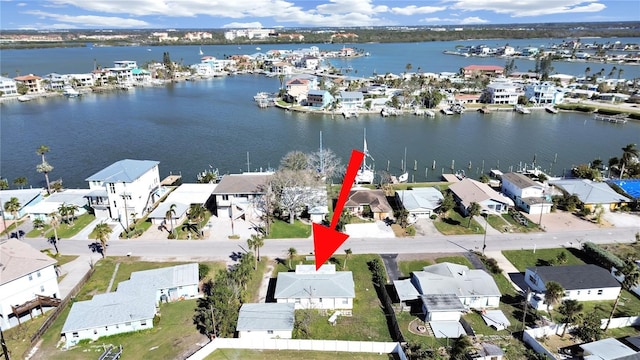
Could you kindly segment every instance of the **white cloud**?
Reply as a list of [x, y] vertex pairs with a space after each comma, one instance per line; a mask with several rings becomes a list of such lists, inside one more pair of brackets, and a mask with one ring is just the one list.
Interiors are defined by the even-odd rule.
[[[49, 13], [41, 11], [26, 11], [24, 13], [36, 16], [42, 19], [52, 19], [64, 24], [56, 24], [54, 25], [68, 28], [71, 27], [99, 27], [122, 28], [139, 28], [150, 27], [150, 24], [145, 21], [118, 17], [111, 17], [88, 15], [81, 15], [77, 16], [57, 14]], [[52, 25], [47, 25], [44, 27], [49, 27]]]
[[21, 2], [22, 3], [17, 3], [16, 6], [21, 7], [27, 6], [27, 3]]
[[423, 6], [419, 7], [414, 5], [403, 7], [394, 7], [390, 9], [390, 12], [396, 14], [400, 15], [409, 16], [419, 14], [427, 14], [445, 10], [447, 8], [444, 6], [440, 7], [434, 6]]
[[481, 18], [479, 17], [467, 17], [458, 21], [461, 24], [480, 24], [487, 23], [490, 21]]
[[521, 0], [517, 1], [511, 0], [454, 0], [451, 9], [460, 10], [464, 12], [469, 11], [491, 11], [500, 14], [507, 14], [513, 17], [539, 16], [544, 15], [569, 13], [598, 12], [603, 10], [607, 7], [596, 0], [554, 0], [550, 1], [528, 0]]
[[259, 22], [249, 22], [245, 23], [239, 22], [231, 22], [233, 23], [226, 24], [221, 27], [224, 28], [263, 28], [262, 24]]
[[488, 23], [489, 21], [485, 19], [478, 17], [468, 17], [463, 19], [457, 18], [446, 18], [433, 17], [429, 18], [425, 18], [420, 20], [420, 22], [431, 24], [440, 23], [446, 23], [466, 25], [473, 24], [479, 24]]

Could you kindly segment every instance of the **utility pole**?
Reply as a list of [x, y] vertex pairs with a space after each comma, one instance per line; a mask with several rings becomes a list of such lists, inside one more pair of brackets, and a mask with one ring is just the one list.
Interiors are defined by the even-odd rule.
[[483, 217], [485, 221], [484, 235], [483, 240], [483, 244], [482, 253], [483, 257], [485, 255], [486, 243], [487, 232], [488, 222], [488, 214], [484, 213], [486, 214], [482, 214]]
[[1, 345], [3, 358], [6, 360], [10, 360], [10, 357], [9, 353], [4, 337], [2, 329], [0, 327], [0, 343]]

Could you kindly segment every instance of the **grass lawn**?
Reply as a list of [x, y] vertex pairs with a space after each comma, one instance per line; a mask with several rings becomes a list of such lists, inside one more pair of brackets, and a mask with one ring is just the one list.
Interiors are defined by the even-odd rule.
[[404, 276], [410, 276], [410, 273], [414, 271], [420, 271], [426, 266], [434, 264], [430, 261], [425, 259], [426, 260], [417, 260], [403, 261], [397, 262], [400, 270]]
[[253, 350], [231, 349], [218, 349], [206, 358], [206, 360], [250, 359], [257, 360], [270, 360], [274, 359], [283, 360], [298, 360], [302, 359], [315, 360], [342, 359], [362, 360], [373, 359], [394, 359], [393, 355], [368, 353], [340, 352], [307, 351], [285, 350]]
[[[34, 316], [34, 319], [24, 322], [19, 326], [14, 327], [10, 329], [3, 329], [3, 333], [5, 340], [11, 359], [21, 359], [25, 357], [23, 356], [28, 349], [30, 344], [29, 338], [36, 333], [36, 332], [48, 317], [48, 312], [43, 315]], [[37, 309], [34, 313], [41, 314]]]
[[298, 220], [296, 220], [294, 224], [289, 224], [288, 222], [279, 220], [275, 220], [271, 225], [270, 230], [269, 239], [294, 238], [308, 238], [311, 234], [311, 226], [303, 223]]
[[[61, 223], [58, 227], [57, 232], [59, 239], [71, 238], [77, 234], [88, 225], [95, 220], [95, 216], [91, 214], [85, 213], [76, 218], [73, 223]], [[54, 232], [51, 227], [47, 226], [47, 229], [45, 233], [44, 237], [48, 238], [54, 236]], [[37, 231], [40, 232], [40, 230]]]
[[473, 269], [474, 267], [471, 263], [466, 257], [462, 256], [448, 256], [446, 257], [442, 257], [435, 259], [436, 263], [440, 263], [447, 262], [466, 266], [470, 269]]
[[501, 232], [508, 232], [508, 230], [514, 227], [501, 216], [492, 214], [487, 217], [487, 221], [491, 227]]
[[[100, 339], [95, 342], [82, 344], [71, 350], [63, 352], [57, 349], [56, 345], [60, 339], [60, 333], [71, 307], [67, 307], [43, 336], [39, 351], [36, 355], [35, 359], [87, 359], [87, 352], [96, 352], [91, 357], [98, 357], [102, 350], [102, 344], [123, 345], [126, 359], [154, 359], [177, 358], [192, 347], [198, 342], [207, 341], [196, 329], [192, 322], [193, 311], [196, 303], [193, 299], [167, 304], [161, 304], [161, 317], [159, 323], [151, 329], [136, 333], [121, 334], [110, 337]], [[95, 265], [95, 272], [76, 296], [75, 301], [89, 300], [93, 295], [105, 292], [112, 276], [117, 262], [120, 263], [112, 291], [115, 291], [118, 282], [126, 280], [130, 277], [131, 272], [177, 265], [181, 263], [163, 263], [141, 262], [135, 257], [109, 257], [98, 261]], [[223, 269], [225, 265], [221, 263], [207, 263], [211, 269], [211, 276], [219, 269]]]
[[[308, 326], [309, 338], [316, 339], [356, 340], [365, 341], [392, 341], [388, 329], [385, 315], [372, 282], [371, 274], [366, 263], [374, 258], [379, 258], [379, 255], [352, 255], [347, 263], [346, 271], [352, 271], [355, 288], [355, 297], [353, 304], [352, 317], [338, 317], [336, 325], [332, 326], [327, 320], [332, 312], [325, 316], [321, 316], [318, 312], [310, 310], [311, 320]], [[288, 259], [274, 267], [273, 277], [277, 277], [277, 273], [281, 271], [288, 271]], [[345, 255], [337, 255], [332, 258], [336, 264], [336, 271], [342, 271]], [[292, 266], [300, 263], [313, 264], [314, 260], [306, 261], [304, 256], [296, 256], [292, 262]], [[296, 310], [296, 316], [300, 316], [301, 310]]]
[[531, 250], [507, 250], [503, 251], [503, 254], [519, 271], [524, 272], [527, 267], [540, 266], [548, 265], [550, 263], [559, 265], [556, 260], [559, 254], [563, 251], [566, 255], [566, 261], [563, 265], [580, 265], [585, 263], [567, 249], [556, 248], [554, 249], [536, 249], [535, 253]]
[[503, 214], [502, 217], [509, 223], [510, 227], [510, 231], [523, 233], [528, 232], [535, 232], [539, 231], [539, 226], [531, 221], [528, 221], [527, 226], [522, 225], [517, 221], [515, 220], [511, 214]]
[[464, 217], [458, 212], [454, 210], [451, 210], [446, 213], [444, 218], [438, 217], [434, 222], [436, 229], [441, 233], [445, 235], [479, 234], [484, 234], [484, 226], [473, 220], [468, 228], [469, 221], [469, 217]]
[[[614, 314], [614, 317], [619, 317], [638, 316], [640, 313], [640, 299], [633, 294], [625, 290], [622, 290], [621, 299]], [[596, 312], [600, 318], [604, 319], [609, 317], [615, 300], [609, 301], [582, 301], [583, 307], [583, 313], [589, 313]], [[556, 311], [552, 310], [555, 319], [558, 314]]]

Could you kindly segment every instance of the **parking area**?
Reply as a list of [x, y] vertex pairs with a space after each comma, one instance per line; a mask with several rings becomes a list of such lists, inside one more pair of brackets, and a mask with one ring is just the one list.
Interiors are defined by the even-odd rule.
[[345, 233], [354, 238], [391, 238], [396, 237], [391, 227], [386, 224], [382, 221], [377, 221], [373, 223], [347, 224], [345, 227]]
[[541, 223], [543, 228], [547, 231], [581, 230], [589, 230], [601, 228], [601, 226], [570, 213], [562, 211], [558, 211], [548, 214], [542, 214], [542, 219], [540, 214], [531, 214], [521, 213], [525, 216], [532, 222], [536, 224]]

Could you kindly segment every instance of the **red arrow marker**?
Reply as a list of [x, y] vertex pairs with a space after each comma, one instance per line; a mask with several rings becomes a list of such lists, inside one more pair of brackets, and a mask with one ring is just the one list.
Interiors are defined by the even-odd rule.
[[364, 158], [364, 153], [357, 150], [352, 150], [351, 156], [339, 196], [337, 200], [330, 226], [328, 227], [313, 223], [314, 251], [317, 270], [324, 264], [347, 239], [348, 235], [335, 230], [341, 214], [357, 174], [359, 168]]

